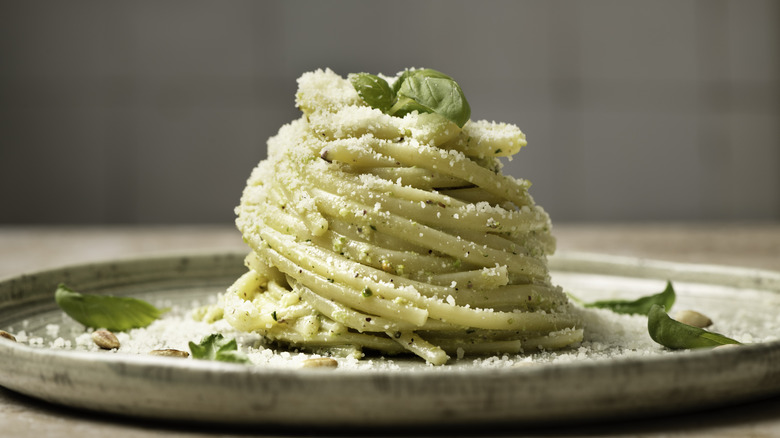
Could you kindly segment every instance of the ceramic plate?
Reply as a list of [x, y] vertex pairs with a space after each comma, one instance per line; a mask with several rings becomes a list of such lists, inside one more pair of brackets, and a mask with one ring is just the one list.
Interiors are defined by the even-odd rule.
[[[380, 366], [346, 370], [248, 366], [223, 363], [70, 350], [0, 341], [0, 385], [37, 398], [69, 406], [136, 417], [240, 423], [306, 425], [408, 425], [424, 423], [537, 422], [657, 415], [734, 403], [780, 393], [780, 341], [759, 342], [737, 348], [684, 352], [607, 360], [591, 360], [509, 367], [484, 367], [463, 360], [456, 366], [430, 367], [414, 359], [394, 359], [400, 366], [395, 369]], [[24, 327], [27, 334], [41, 337], [45, 346], [52, 340], [51, 325], [64, 321], [53, 299], [53, 291], [61, 281], [82, 292], [133, 296], [182, 304], [214, 296], [244, 271], [242, 254], [197, 254], [82, 265], [21, 276], [0, 282], [0, 329]], [[634, 296], [658, 289], [668, 279], [675, 281], [681, 303], [692, 302], [710, 311], [726, 313], [738, 310], [755, 317], [759, 324], [776, 323], [780, 309], [780, 273], [734, 268], [678, 264], [586, 254], [562, 254], [551, 259], [554, 281], [585, 297]]]

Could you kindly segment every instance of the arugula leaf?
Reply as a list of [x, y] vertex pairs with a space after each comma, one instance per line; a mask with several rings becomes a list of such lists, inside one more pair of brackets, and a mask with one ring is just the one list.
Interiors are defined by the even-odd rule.
[[411, 71], [407, 70], [396, 82], [393, 87], [397, 92], [397, 101], [387, 113], [391, 115], [401, 117], [413, 111], [439, 114], [461, 127], [469, 120], [471, 113], [470, 107], [460, 87], [451, 77], [432, 69], [423, 69]]
[[648, 316], [648, 331], [652, 339], [656, 342], [670, 349], [688, 349], [714, 347], [729, 344], [740, 344], [740, 342], [717, 333], [710, 332], [706, 330], [679, 322], [669, 317], [661, 305], [655, 304], [650, 309]]
[[193, 342], [189, 342], [189, 346], [193, 359], [212, 360], [235, 363], [250, 363], [249, 358], [237, 349], [237, 344], [236, 339], [226, 340], [222, 334], [212, 334], [203, 338], [199, 344]]
[[87, 327], [96, 328], [104, 328], [111, 331], [125, 331], [130, 329], [146, 327], [161, 316], [165, 311], [158, 308], [142, 300], [129, 297], [120, 297], [105, 295], [83, 294], [74, 291], [64, 284], [60, 284], [55, 292], [55, 300], [61, 309], [72, 318]]
[[642, 297], [636, 300], [603, 300], [584, 304], [585, 307], [609, 309], [616, 313], [625, 314], [638, 314], [647, 315], [653, 305], [660, 305], [668, 311], [673, 305], [676, 299], [676, 295], [672, 283], [668, 281], [665, 289], [660, 293], [648, 296]]
[[353, 86], [364, 101], [372, 107], [380, 110], [385, 113], [391, 108], [396, 100], [396, 93], [390, 87], [386, 81], [378, 76], [366, 73], [349, 74], [349, 79]]

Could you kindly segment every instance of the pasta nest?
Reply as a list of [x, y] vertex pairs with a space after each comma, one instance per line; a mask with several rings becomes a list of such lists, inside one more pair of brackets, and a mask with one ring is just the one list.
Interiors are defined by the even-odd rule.
[[268, 157], [253, 170], [236, 211], [238, 227], [252, 250], [246, 258], [247, 272], [236, 281], [221, 298], [222, 315], [235, 329], [258, 332], [271, 340], [305, 349], [362, 356], [368, 349], [391, 355], [410, 351], [436, 366], [466, 354], [516, 353], [563, 347], [581, 341], [583, 332], [563, 290], [551, 282], [546, 257], [556, 249], [548, 214], [528, 195], [529, 181], [502, 174], [499, 158], [511, 156], [527, 143], [524, 135], [515, 125], [469, 120], [462, 129], [439, 115], [411, 113], [402, 118], [389, 116], [365, 104], [349, 81], [329, 70], [318, 70], [299, 77], [296, 102], [303, 116], [285, 126], [268, 141]]

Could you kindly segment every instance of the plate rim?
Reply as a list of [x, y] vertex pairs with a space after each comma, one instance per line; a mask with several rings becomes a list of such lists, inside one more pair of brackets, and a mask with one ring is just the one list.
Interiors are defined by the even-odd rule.
[[[622, 370], [639, 367], [652, 369], [674, 365], [685, 367], [699, 367], [701, 362], [714, 357], [729, 367], [753, 367], [757, 376], [763, 373], [770, 383], [757, 392], [759, 377], [747, 379], [756, 384], [751, 392], [739, 394], [738, 401], [780, 392], [780, 367], [772, 367], [770, 363], [780, 359], [780, 340], [747, 345], [732, 349], [682, 352], [668, 355], [561, 363], [531, 367], [496, 368], [462, 367], [419, 367], [410, 372], [386, 369], [329, 370], [251, 366], [204, 361], [184, 361], [141, 356], [51, 349], [10, 342], [0, 342], [0, 385], [28, 395], [61, 404], [75, 405], [63, 399], [61, 392], [46, 393], [38, 388], [26, 388], [24, 384], [31, 380], [30, 372], [9, 372], [6, 364], [21, 361], [69, 363], [84, 369], [122, 369], [126, 375], [135, 375], [151, 367], [163, 374], [187, 374], [220, 375], [224, 378], [257, 382], [276, 379], [314, 384], [328, 380], [330, 385], [343, 384], [354, 388], [363, 385], [374, 385], [379, 381], [418, 381], [422, 379], [450, 381], [454, 378], [477, 380], [503, 379], [508, 381], [525, 380], [555, 372], [564, 377], [575, 372], [601, 376], [607, 369]], [[712, 284], [722, 284], [721, 278], [731, 276], [749, 280], [751, 288], [780, 294], [780, 272], [728, 266], [682, 263], [591, 253], [563, 252], [551, 258], [551, 271], [562, 271], [561, 266], [578, 266], [582, 268], [567, 271], [600, 274], [592, 269], [599, 266], [608, 276], [617, 274], [607, 272], [619, 266], [642, 270], [650, 278], [656, 278], [659, 272], [669, 273], [673, 278]], [[167, 269], [184, 259], [197, 260], [202, 263], [217, 259], [227, 263], [243, 260], [245, 253], [220, 251], [180, 253], [117, 259], [71, 265], [34, 272], [0, 280], [0, 290], [10, 282], [69, 271], [87, 270], [114, 265], [133, 266], [162, 261]], [[88, 403], [74, 406], [142, 417], [160, 417], [146, 408], [122, 406], [118, 408], [110, 406], [98, 407]], [[313, 424], [333, 423], [362, 424], [362, 420], [348, 413], [340, 416], [327, 416], [320, 412], [308, 419]], [[500, 420], [521, 421], [544, 421], [558, 418], [546, 418], [542, 415], [528, 416], [504, 413]], [[260, 416], [248, 422], [289, 424], [293, 418]], [[162, 414], [161, 418], [174, 419], [191, 418], [192, 412]], [[426, 420], [403, 411], [406, 416], [400, 420], [410, 424]], [[396, 423], [400, 418], [387, 416], [371, 419], [375, 422]], [[466, 416], [459, 419], [466, 422], [492, 420], [496, 418]], [[231, 417], [231, 423], [248, 421], [246, 417]], [[561, 415], [567, 418], [577, 418], [577, 413], [570, 412]], [[209, 421], [219, 422], [219, 418], [204, 418]]]

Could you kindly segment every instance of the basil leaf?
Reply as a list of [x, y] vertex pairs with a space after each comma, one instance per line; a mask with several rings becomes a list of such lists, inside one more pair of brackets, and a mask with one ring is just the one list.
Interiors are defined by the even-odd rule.
[[349, 79], [353, 86], [360, 96], [368, 105], [385, 113], [392, 107], [396, 99], [395, 93], [386, 81], [378, 76], [366, 73], [350, 74]]
[[686, 349], [714, 347], [729, 344], [739, 344], [741, 343], [726, 336], [682, 323], [671, 318], [661, 306], [656, 304], [652, 306], [648, 314], [648, 331], [652, 339], [665, 347], [672, 349]]
[[397, 95], [398, 91], [399, 91], [401, 86], [406, 79], [411, 75], [414, 70], [409, 70], [407, 69], [398, 77], [394, 83], [393, 82], [392, 89], [393, 93]]
[[660, 305], [668, 311], [673, 305], [676, 299], [676, 294], [671, 282], [667, 282], [666, 288], [661, 293], [643, 297], [633, 301], [625, 300], [605, 300], [584, 304], [585, 307], [598, 308], [603, 308], [611, 310], [616, 313], [625, 314], [638, 314], [647, 315], [653, 305]]
[[397, 90], [397, 101], [386, 114], [401, 117], [413, 111], [439, 114], [461, 127], [469, 120], [471, 113], [470, 107], [459, 85], [450, 77], [433, 69], [423, 69], [419, 70], [407, 70], [394, 84], [393, 89]]
[[222, 334], [212, 334], [203, 338], [199, 344], [193, 342], [189, 342], [189, 348], [194, 359], [208, 360], [212, 360], [235, 363], [249, 363], [250, 361], [246, 355], [237, 349], [237, 344], [236, 339], [226, 340]]
[[135, 328], [146, 327], [161, 316], [164, 311], [146, 302], [135, 298], [103, 295], [82, 294], [74, 291], [64, 284], [60, 284], [55, 292], [55, 300], [60, 308], [70, 317], [87, 327], [96, 328], [104, 328], [111, 331], [124, 331]]

